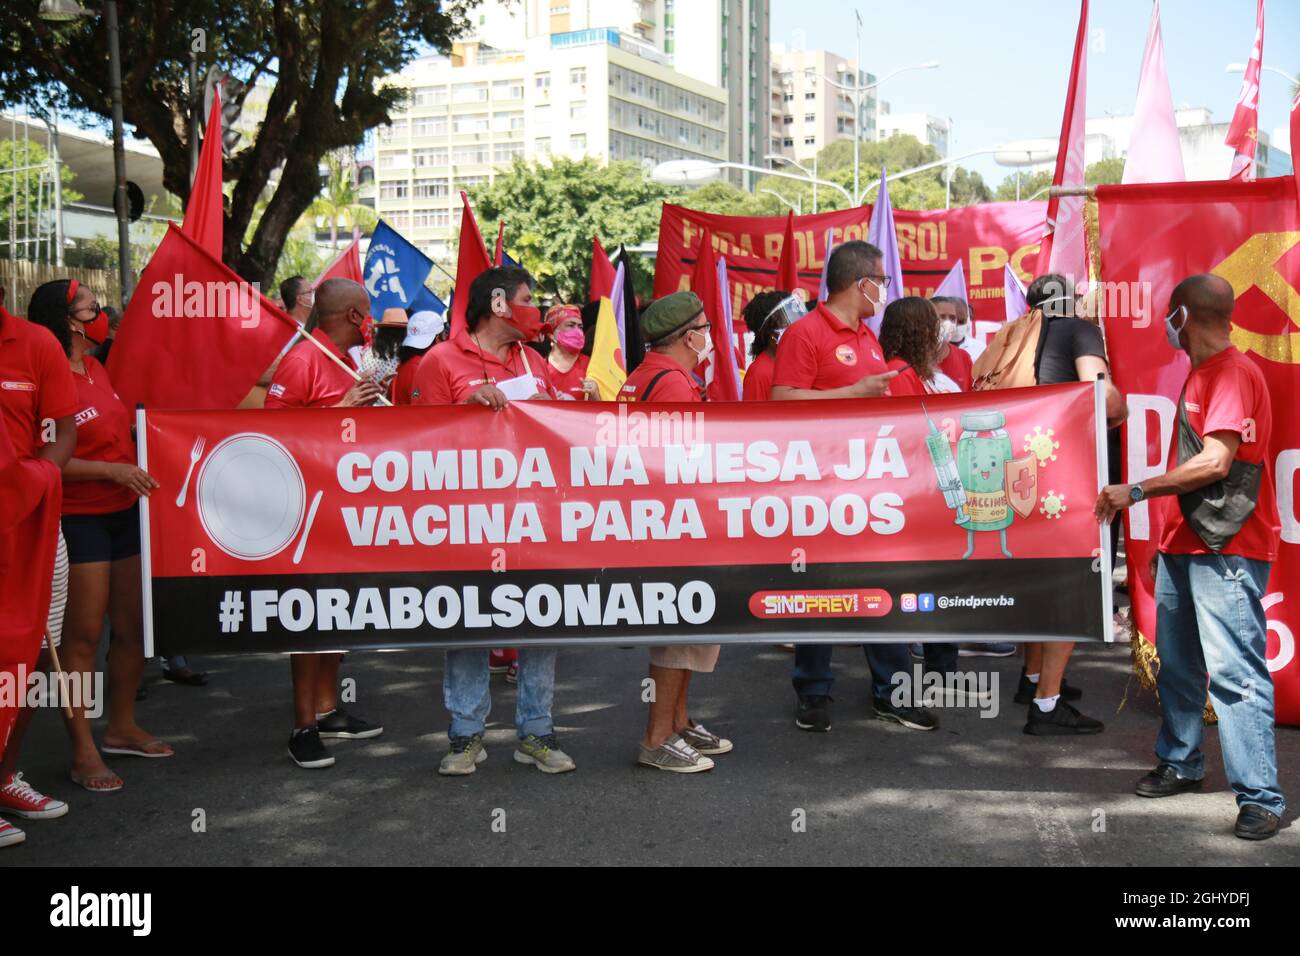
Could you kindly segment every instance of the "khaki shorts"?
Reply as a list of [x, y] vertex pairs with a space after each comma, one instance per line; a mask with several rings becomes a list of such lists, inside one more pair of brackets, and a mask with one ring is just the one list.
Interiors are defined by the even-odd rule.
[[706, 673], [712, 672], [716, 665], [720, 651], [720, 645], [680, 645], [658, 646], [650, 648], [650, 663], [655, 666], [667, 669], [678, 669]]

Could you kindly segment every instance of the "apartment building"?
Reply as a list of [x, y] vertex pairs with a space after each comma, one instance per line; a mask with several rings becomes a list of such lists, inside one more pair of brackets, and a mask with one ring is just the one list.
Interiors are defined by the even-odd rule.
[[[856, 134], [863, 141], [875, 140], [877, 103], [875, 89], [862, 89], [860, 105], [855, 98], [855, 65], [853, 61], [824, 50], [789, 49], [781, 43], [772, 46], [769, 128], [771, 140], [770, 152], [786, 156], [800, 162], [808, 161], [829, 144], [838, 140], [853, 140]], [[866, 87], [875, 82], [875, 77], [865, 71], [856, 71], [856, 83]]]

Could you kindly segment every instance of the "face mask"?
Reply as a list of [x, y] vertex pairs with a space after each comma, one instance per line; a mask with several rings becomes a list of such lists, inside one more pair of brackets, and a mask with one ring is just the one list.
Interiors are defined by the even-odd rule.
[[712, 353], [713, 349], [712, 337], [705, 331], [698, 331], [694, 334], [700, 335], [704, 340], [704, 345], [702, 349], [692, 349], [697, 356], [697, 365], [702, 363], [707, 360]]
[[82, 324], [82, 328], [78, 330], [89, 342], [97, 345], [102, 344], [107, 338], [109, 331], [109, 322], [107, 314], [101, 310], [91, 322]]
[[938, 335], [938, 341], [940, 345], [951, 342], [954, 331], [956, 327], [956, 323], [952, 320], [946, 319], [941, 320]]
[[542, 315], [539, 309], [530, 305], [510, 303], [510, 314], [505, 318], [509, 325], [521, 333], [526, 341], [537, 338], [543, 328]]
[[556, 333], [555, 339], [558, 344], [569, 351], [574, 352], [580, 352], [585, 345], [585, 336], [582, 330], [578, 328], [570, 328]]
[[863, 281], [871, 282], [872, 286], [876, 286], [874, 280], [865, 279], [859, 281], [859, 290], [862, 294], [872, 305], [872, 315], [882, 315], [885, 307], [883, 290], [881, 290], [881, 298], [877, 299], [866, 293], [862, 286]]
[[[1186, 326], [1188, 319], [1188, 313], [1185, 305], [1180, 305], [1178, 309], [1165, 318], [1165, 325], [1167, 340], [1171, 347], [1177, 351], [1182, 351], [1182, 347], [1179, 341], [1179, 335]], [[1174, 321], [1181, 314], [1182, 319], [1180, 323], [1175, 328]]]
[[963, 323], [959, 324], [954, 322], [948, 340], [951, 344], [958, 345], [964, 341], [966, 337], [967, 324]]

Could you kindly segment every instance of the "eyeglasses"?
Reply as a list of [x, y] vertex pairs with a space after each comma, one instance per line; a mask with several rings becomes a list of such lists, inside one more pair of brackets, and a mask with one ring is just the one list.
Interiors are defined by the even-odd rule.
[[69, 314], [74, 316], [80, 312], [89, 311], [96, 316], [101, 310], [101, 305], [97, 302], [95, 302], [90, 305], [74, 308], [69, 310]]
[[882, 288], [889, 288], [891, 281], [891, 277], [887, 275], [866, 275], [861, 278], [868, 279], [879, 285]]

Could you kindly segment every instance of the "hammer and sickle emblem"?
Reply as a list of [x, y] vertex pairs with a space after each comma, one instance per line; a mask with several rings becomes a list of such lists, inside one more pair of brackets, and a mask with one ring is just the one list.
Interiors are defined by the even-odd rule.
[[[1253, 287], [1258, 287], [1287, 317], [1292, 325], [1300, 330], [1300, 294], [1276, 268], [1276, 263], [1300, 241], [1300, 232], [1274, 232], [1254, 234], [1214, 268], [1211, 273], [1225, 279], [1233, 288], [1234, 298], [1239, 298]], [[1231, 332], [1231, 340], [1236, 348], [1244, 352], [1254, 352], [1274, 362], [1290, 364], [1300, 363], [1300, 332], [1294, 331], [1270, 335], [1257, 332], [1234, 323]]]

